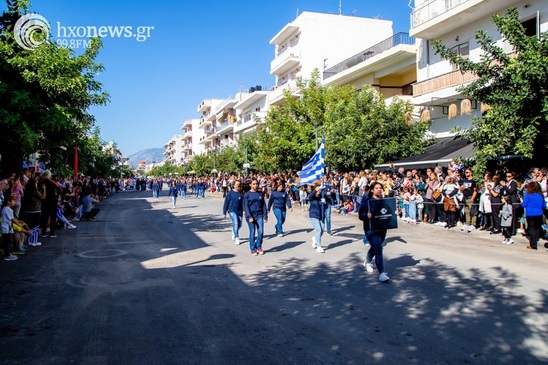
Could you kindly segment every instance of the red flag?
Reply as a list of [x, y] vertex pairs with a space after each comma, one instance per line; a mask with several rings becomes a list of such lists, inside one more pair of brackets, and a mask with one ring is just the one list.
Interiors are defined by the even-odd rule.
[[78, 174], [78, 146], [76, 143], [75, 147], [74, 160], [74, 177], [77, 178]]

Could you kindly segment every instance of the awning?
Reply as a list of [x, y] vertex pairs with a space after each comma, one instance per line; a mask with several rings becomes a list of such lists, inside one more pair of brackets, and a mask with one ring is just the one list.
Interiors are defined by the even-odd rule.
[[[474, 152], [474, 147], [471, 142], [458, 136], [452, 137], [438, 138], [434, 144], [426, 148], [424, 152], [420, 154], [393, 161], [392, 163], [397, 167], [404, 167], [410, 169], [419, 169], [432, 168], [438, 165], [444, 165], [444, 167], [454, 158], [458, 157], [469, 158], [473, 156]], [[382, 164], [374, 166], [377, 169], [388, 168], [390, 164]]]

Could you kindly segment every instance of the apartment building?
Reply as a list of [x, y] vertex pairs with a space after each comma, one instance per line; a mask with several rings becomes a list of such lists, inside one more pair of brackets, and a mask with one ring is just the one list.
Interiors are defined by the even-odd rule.
[[[428, 110], [431, 120], [430, 132], [437, 138], [436, 143], [421, 155], [403, 159], [397, 163], [401, 166], [425, 167], [426, 165], [445, 164], [455, 157], [472, 157], [473, 149], [469, 142], [461, 139], [452, 132], [455, 127], [470, 128], [472, 117], [481, 117], [481, 105], [473, 100], [469, 100], [456, 89], [471, 82], [476, 78], [470, 73], [462, 73], [454, 66], [434, 53], [432, 46], [433, 40], [439, 40], [462, 56], [478, 62], [483, 52], [475, 38], [477, 30], [482, 29], [489, 33], [496, 44], [500, 46], [509, 54], [514, 53], [511, 45], [504, 41], [492, 21], [492, 14], [504, 13], [511, 7], [516, 7], [529, 35], [537, 35], [541, 32], [548, 30], [548, 22], [542, 20], [548, 18], [548, 2], [543, 0], [415, 0], [411, 15], [410, 36], [415, 37], [417, 48], [416, 69], [417, 81], [413, 86], [411, 102], [423, 113]], [[464, 105], [469, 102], [470, 108]], [[457, 110], [456, 116], [452, 111]]]
[[199, 138], [199, 128], [198, 130], [200, 119], [187, 119], [183, 124], [181, 128], [183, 132], [181, 139], [182, 141], [182, 164], [185, 165], [189, 163], [192, 159], [195, 153], [199, 152], [200, 145], [197, 143], [193, 143], [194, 139], [193, 138], [196, 134], [196, 138]]
[[259, 124], [263, 122], [267, 114], [269, 106], [268, 101], [268, 91], [263, 91], [261, 87], [252, 87], [247, 94], [243, 95], [242, 99], [238, 103], [233, 106], [236, 113], [236, 123], [234, 124], [233, 131], [236, 143], [240, 135], [251, 133], [256, 130]]
[[358, 91], [366, 84], [371, 85], [384, 96], [388, 104], [396, 96], [401, 99], [410, 101], [412, 96], [412, 84], [416, 82], [416, 49], [415, 40], [406, 33], [400, 32], [369, 47], [364, 49], [333, 66], [323, 70], [323, 85], [353, 85]]
[[269, 95], [268, 104], [273, 105], [284, 103], [283, 90], [289, 90], [297, 97], [299, 96], [295, 81], [297, 77], [308, 78], [315, 67], [321, 72], [333, 65], [337, 65], [349, 56], [368, 49], [393, 35], [391, 21], [340, 15], [307, 12], [303, 12], [292, 22], [285, 26], [270, 40], [270, 44], [274, 45], [274, 58], [271, 62], [270, 72], [275, 78], [275, 84]]
[[163, 146], [165, 149], [164, 153], [165, 159], [164, 157], [165, 162], [177, 166], [182, 165], [183, 159], [183, 146], [182, 135], [175, 135]]

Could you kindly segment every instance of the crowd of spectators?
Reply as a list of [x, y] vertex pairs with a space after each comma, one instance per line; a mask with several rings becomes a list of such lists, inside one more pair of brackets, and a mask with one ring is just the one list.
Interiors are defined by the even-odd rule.
[[92, 178], [83, 176], [75, 178], [66, 178], [46, 170], [38, 173], [25, 168], [22, 175], [14, 173], [0, 179], [0, 203], [2, 207], [2, 257], [7, 261], [15, 261], [21, 255], [25, 255], [31, 246], [41, 246], [43, 239], [56, 238], [59, 229], [76, 229], [75, 221], [94, 221], [99, 209], [93, 206], [120, 188], [120, 181], [113, 179]]

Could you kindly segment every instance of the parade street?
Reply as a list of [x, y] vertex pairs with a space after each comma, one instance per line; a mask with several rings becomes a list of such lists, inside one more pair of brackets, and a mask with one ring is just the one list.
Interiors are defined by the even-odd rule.
[[0, 324], [3, 348], [0, 364], [419, 364], [539, 364], [548, 362], [548, 293], [546, 272], [548, 253], [540, 243], [538, 251], [526, 250], [526, 239], [518, 236], [514, 245], [501, 244], [502, 236], [475, 231], [467, 234], [455, 228], [450, 231], [438, 226], [401, 223], [398, 229], [389, 231], [384, 251], [386, 271], [392, 280], [386, 284], [378, 282], [378, 272], [367, 273], [362, 265], [367, 248], [362, 242], [363, 231], [356, 213], [345, 216], [333, 212], [333, 236], [323, 235], [324, 254], [311, 248], [312, 227], [307, 214], [298, 205], [288, 214], [283, 238], [274, 236], [275, 216], [271, 213], [265, 227], [264, 256], [251, 257], [245, 221], [240, 233], [242, 245], [235, 245], [231, 239], [230, 220], [222, 215], [222, 193], [206, 194], [206, 199], [179, 199], [174, 210], [164, 189], [157, 203], [150, 192], [132, 191], [117, 192], [96, 206], [101, 209], [96, 222], [74, 222], [76, 229], [59, 231], [57, 238], [41, 238], [42, 246], [29, 248], [29, 253], [15, 262], [1, 262], [2, 287]]

